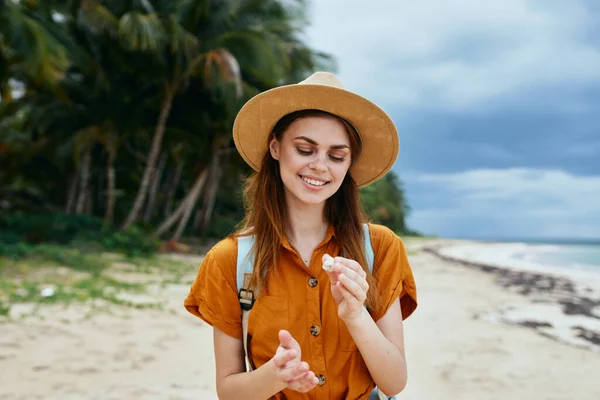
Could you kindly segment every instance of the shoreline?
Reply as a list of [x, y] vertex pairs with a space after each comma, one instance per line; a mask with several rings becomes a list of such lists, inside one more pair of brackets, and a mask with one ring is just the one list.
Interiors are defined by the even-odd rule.
[[[528, 304], [520, 307], [508, 306], [503, 309], [492, 310], [476, 317], [495, 322], [526, 327], [545, 337], [573, 346], [590, 350], [600, 352], [600, 273], [586, 268], [574, 268], [550, 266], [515, 259], [511, 259], [513, 253], [490, 253], [490, 248], [503, 246], [506, 250], [512, 246], [514, 250], [531, 244], [523, 243], [484, 242], [444, 239], [441, 243], [423, 246], [422, 251], [433, 255], [443, 261], [462, 265], [494, 276], [494, 283], [504, 289], [523, 296], [529, 300]], [[497, 255], [498, 262], [490, 259]]]

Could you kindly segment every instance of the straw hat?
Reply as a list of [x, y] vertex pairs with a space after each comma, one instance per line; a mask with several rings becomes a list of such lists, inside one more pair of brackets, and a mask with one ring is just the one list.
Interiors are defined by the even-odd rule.
[[233, 128], [233, 136], [235, 144], [241, 156], [257, 172], [267, 149], [267, 140], [277, 122], [287, 114], [304, 109], [317, 109], [336, 115], [350, 122], [357, 130], [361, 138], [363, 146], [361, 157], [350, 167], [350, 173], [359, 187], [368, 185], [383, 177], [392, 167], [398, 155], [399, 149], [399, 139], [397, 129], [388, 115], [374, 103], [344, 88], [343, 84], [332, 73], [317, 72], [300, 83], [278, 87], [261, 93], [252, 98], [242, 107], [235, 120]]

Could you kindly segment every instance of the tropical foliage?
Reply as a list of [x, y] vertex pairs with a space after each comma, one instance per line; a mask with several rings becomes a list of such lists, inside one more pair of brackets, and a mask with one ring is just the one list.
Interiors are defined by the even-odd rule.
[[[301, 39], [307, 22], [305, 0], [70, 0], [66, 1], [0, 0], [0, 218], [0, 230], [12, 226], [35, 226], [37, 218], [47, 225], [38, 234], [65, 234], [55, 225], [67, 220], [71, 226], [89, 225], [108, 237], [104, 242], [109, 247], [140, 241], [140, 228], [147, 237], [178, 240], [181, 236], [220, 237], [228, 233], [241, 217], [240, 184], [248, 170], [233, 148], [230, 132], [236, 112], [249, 97], [272, 87], [301, 80], [316, 70], [335, 70], [334, 59], [311, 48]], [[399, 179], [393, 174], [362, 193], [371, 218], [404, 232], [407, 209]], [[26, 237], [18, 228], [12, 239]], [[9, 219], [23, 214], [25, 219]]]

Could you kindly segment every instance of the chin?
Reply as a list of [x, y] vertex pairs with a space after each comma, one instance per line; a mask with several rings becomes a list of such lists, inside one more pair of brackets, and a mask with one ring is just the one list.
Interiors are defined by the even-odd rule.
[[324, 204], [327, 199], [333, 195], [333, 193], [324, 193], [326, 192], [318, 193], [314, 193], [312, 194], [304, 192], [302, 187], [299, 190], [289, 191], [289, 193], [294, 199], [300, 203], [308, 205], [319, 205]]

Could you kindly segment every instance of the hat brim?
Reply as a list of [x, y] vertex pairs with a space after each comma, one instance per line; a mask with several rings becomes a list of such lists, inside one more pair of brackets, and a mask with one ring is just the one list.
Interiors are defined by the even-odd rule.
[[360, 158], [352, 164], [350, 172], [358, 187], [363, 187], [372, 183], [383, 177], [393, 166], [397, 158], [399, 150], [399, 139], [397, 130], [391, 118], [378, 106], [365, 98], [346, 90], [320, 84], [295, 84], [275, 88], [261, 93], [252, 98], [242, 107], [235, 120], [233, 128], [233, 137], [240, 156], [257, 172], [267, 149], [267, 141], [276, 123], [287, 114], [300, 110], [311, 109], [321, 110], [338, 116], [348, 121], [357, 129], [362, 141], [362, 150]]

